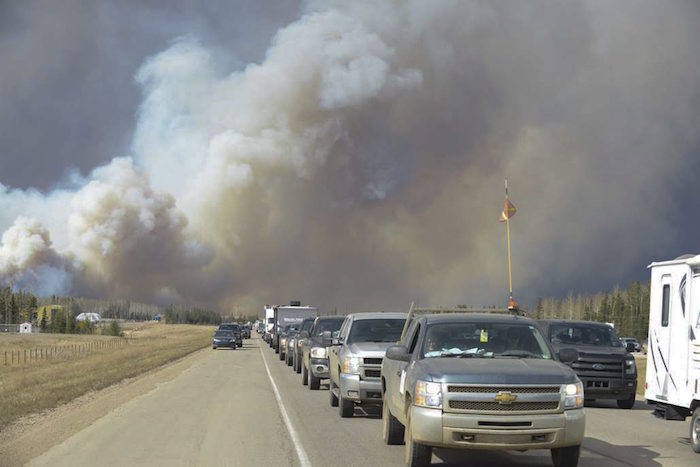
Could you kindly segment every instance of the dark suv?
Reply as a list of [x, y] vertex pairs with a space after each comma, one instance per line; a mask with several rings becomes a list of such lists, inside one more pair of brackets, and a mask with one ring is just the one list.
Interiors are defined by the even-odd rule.
[[544, 334], [556, 352], [563, 348], [575, 348], [579, 353], [579, 358], [570, 365], [583, 383], [586, 400], [603, 399], [615, 399], [619, 408], [631, 409], [634, 405], [637, 385], [637, 371], [634, 357], [629, 354], [610, 325], [597, 322], [566, 320], [542, 320], [538, 322]]
[[236, 323], [223, 323], [219, 326], [218, 330], [232, 330], [234, 337], [236, 347], [242, 347], [243, 343], [242, 336], [242, 331], [240, 325]]

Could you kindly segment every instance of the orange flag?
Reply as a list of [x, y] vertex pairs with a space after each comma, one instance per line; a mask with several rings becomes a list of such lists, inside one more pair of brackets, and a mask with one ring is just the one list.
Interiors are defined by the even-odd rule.
[[504, 207], [500, 217], [500, 222], [505, 222], [509, 219], [514, 216], [516, 212], [516, 208], [515, 207], [510, 201], [508, 197], [506, 196], [504, 204]]

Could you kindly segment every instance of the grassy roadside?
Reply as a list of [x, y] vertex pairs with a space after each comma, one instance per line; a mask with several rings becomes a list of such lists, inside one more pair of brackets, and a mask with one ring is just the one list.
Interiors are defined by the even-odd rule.
[[[129, 339], [129, 344], [122, 347], [95, 351], [75, 358], [44, 361], [24, 366], [8, 367], [0, 366], [0, 430], [20, 417], [55, 407], [91, 391], [98, 390], [165, 364], [211, 344], [211, 338], [214, 326], [170, 325], [153, 323], [125, 329], [125, 334]], [[14, 336], [4, 336], [0, 341], [0, 348], [28, 348], [84, 342], [111, 338], [99, 336], [32, 335], [30, 340], [21, 340]], [[11, 342], [4, 337], [12, 337], [17, 342]]]
[[646, 372], [646, 368], [647, 360], [646, 356], [635, 354], [635, 357], [638, 374], [637, 389], [637, 394], [644, 395], [645, 390]]

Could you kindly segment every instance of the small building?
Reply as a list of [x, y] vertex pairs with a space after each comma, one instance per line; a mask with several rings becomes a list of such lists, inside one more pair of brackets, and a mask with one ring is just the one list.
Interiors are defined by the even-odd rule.
[[78, 315], [75, 319], [77, 320], [75, 321], [87, 321], [93, 323], [99, 323], [101, 320], [101, 316], [97, 313], [93, 313], [91, 312], [87, 313], [83, 312]]
[[31, 333], [32, 331], [32, 324], [28, 322], [23, 322], [25, 323], [21, 323], [19, 327], [19, 333]]
[[44, 319], [46, 325], [52, 324], [51, 323], [57, 314], [57, 313], [63, 310], [63, 306], [59, 305], [45, 305], [37, 308], [37, 314], [36, 312], [37, 319], [37, 323], [41, 324]]

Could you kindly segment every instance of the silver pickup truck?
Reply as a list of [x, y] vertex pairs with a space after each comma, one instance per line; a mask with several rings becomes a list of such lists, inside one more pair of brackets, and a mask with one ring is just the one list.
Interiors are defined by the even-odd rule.
[[353, 417], [355, 405], [378, 405], [382, 403], [381, 395], [380, 370], [386, 349], [399, 340], [407, 317], [407, 313], [360, 313], [347, 315], [329, 351], [330, 388], [330, 405], [339, 407], [340, 417]]
[[[413, 320], [398, 345], [388, 348], [381, 369], [381, 385], [383, 401], [383, 438], [388, 445], [405, 443], [406, 463], [410, 466], [430, 465], [433, 447], [462, 449], [509, 450], [550, 449], [554, 465], [558, 467], [573, 467], [577, 466], [585, 425], [583, 386], [573, 370], [555, 359], [553, 351], [532, 320], [520, 316], [470, 313], [466, 314], [437, 314], [420, 316]], [[576, 360], [577, 352], [573, 349], [561, 349], [558, 358], [570, 362]]]

